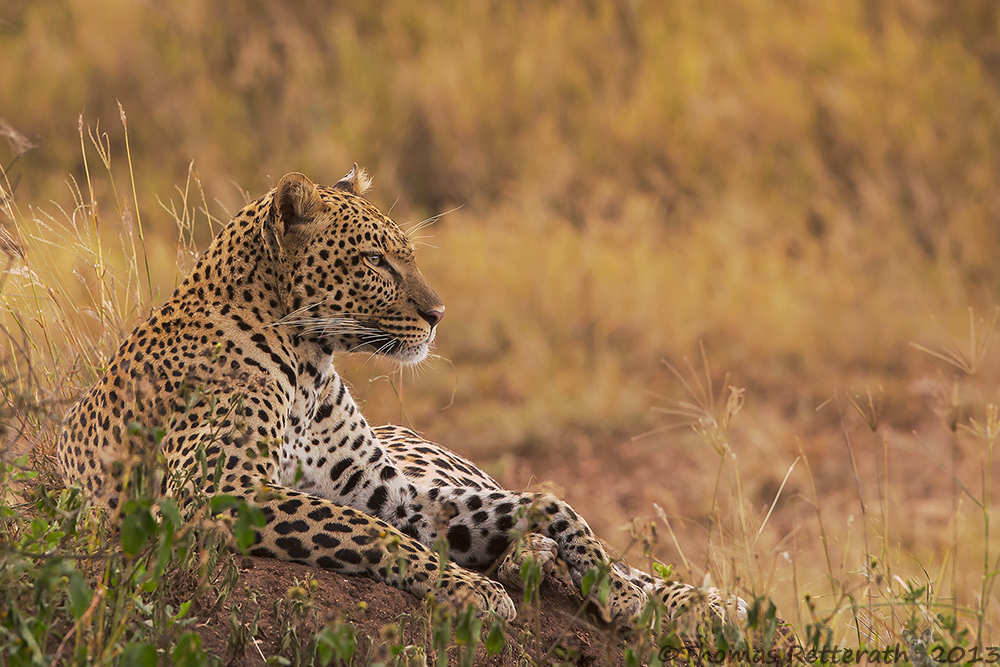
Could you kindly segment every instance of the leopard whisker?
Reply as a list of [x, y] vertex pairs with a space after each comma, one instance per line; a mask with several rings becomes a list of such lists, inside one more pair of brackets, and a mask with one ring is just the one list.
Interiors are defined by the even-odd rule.
[[407, 238], [413, 240], [415, 234], [424, 229], [434, 224], [443, 217], [460, 209], [462, 206], [460, 205], [449, 210], [427, 218], [411, 226], [404, 230]]
[[378, 355], [382, 355], [390, 350], [398, 342], [394, 339], [390, 339], [388, 340], [375, 350], [374, 354]]
[[294, 317], [314, 307], [319, 303], [300, 308], [268, 326], [292, 326], [300, 328], [303, 332], [313, 334], [318, 333], [325, 336], [341, 335], [381, 334], [382, 330], [362, 322], [357, 315], [349, 313], [335, 317]]
[[287, 318], [296, 316], [302, 313], [317, 307], [322, 304], [322, 301], [319, 301], [303, 306], [299, 308], [285, 316]]
[[395, 340], [383, 334], [380, 335], [376, 336], [374, 340], [370, 339], [363, 340], [348, 350], [349, 353], [360, 351], [363, 347], [382, 342], [381, 338], [385, 340], [383, 344], [373, 352], [374, 356], [379, 354], [393, 344]]

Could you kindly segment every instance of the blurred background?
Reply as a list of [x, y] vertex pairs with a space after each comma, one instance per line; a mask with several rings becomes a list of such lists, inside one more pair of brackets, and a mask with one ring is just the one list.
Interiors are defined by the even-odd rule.
[[[889, 636], [916, 613], [926, 623], [997, 627], [1000, 614], [992, 587], [1000, 541], [988, 528], [993, 484], [1000, 360], [990, 339], [1000, 290], [1000, 5], [989, 0], [845, 0], [702, 2], [246, 2], [5, 0], [0, 10], [0, 152], [6, 176], [3, 213], [6, 392], [45, 402], [49, 421], [7, 439], [44, 448], [66, 403], [95, 378], [120, 339], [169, 293], [223, 222], [291, 170], [331, 184], [358, 162], [375, 178], [369, 197], [404, 227], [440, 216], [422, 235], [418, 261], [447, 306], [434, 361], [414, 371], [363, 358], [343, 362], [372, 422], [403, 422], [474, 460], [513, 489], [549, 481], [619, 550], [657, 529], [650, 553], [697, 582], [707, 573], [744, 593], [774, 596], [782, 615], [800, 624], [830, 621], [840, 635], [869, 631]], [[729, 385], [744, 389], [742, 409], [726, 431]], [[628, 557], [642, 564], [641, 538]]]

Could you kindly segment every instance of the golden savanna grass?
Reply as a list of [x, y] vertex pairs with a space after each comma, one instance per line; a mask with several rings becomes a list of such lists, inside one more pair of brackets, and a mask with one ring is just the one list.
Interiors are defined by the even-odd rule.
[[[330, 183], [359, 161], [375, 178], [371, 198], [403, 225], [442, 216], [425, 234], [418, 261], [448, 307], [434, 360], [414, 373], [364, 358], [343, 362], [373, 422], [402, 420], [481, 463], [511, 486], [552, 479], [604, 537], [623, 550], [632, 541], [625, 522], [655, 526], [659, 537], [649, 552], [697, 582], [707, 574], [746, 595], [771, 595], [802, 637], [821, 620], [841, 643], [890, 644], [906, 623], [949, 637], [949, 615], [981, 646], [997, 644], [1000, 620], [994, 583], [1000, 544], [992, 519], [1000, 376], [994, 314], [1000, 292], [1000, 9], [987, 1], [640, 2], [381, 2], [329, 7], [325, 3], [31, 2], [17, 0], [0, 5], [0, 116], [6, 120], [2, 214], [4, 391], [11, 405], [26, 397], [42, 410], [17, 409], [3, 432], [6, 447], [48, 446], [58, 417], [129, 330], [167, 295], [228, 216], [293, 169]], [[641, 544], [628, 557], [642, 563]]]

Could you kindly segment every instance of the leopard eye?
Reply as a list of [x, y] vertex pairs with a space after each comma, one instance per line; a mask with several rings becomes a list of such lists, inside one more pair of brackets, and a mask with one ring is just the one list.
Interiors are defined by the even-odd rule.
[[374, 252], [369, 253], [365, 253], [363, 256], [364, 260], [374, 267], [378, 267], [384, 263], [385, 259], [383, 254]]

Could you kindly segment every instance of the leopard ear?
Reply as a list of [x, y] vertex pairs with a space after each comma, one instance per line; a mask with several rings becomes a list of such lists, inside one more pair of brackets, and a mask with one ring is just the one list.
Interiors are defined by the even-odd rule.
[[358, 195], [361, 195], [368, 190], [371, 185], [371, 180], [367, 173], [364, 169], [359, 168], [358, 164], [355, 162], [350, 172], [332, 187]]
[[315, 185], [301, 173], [291, 172], [282, 177], [278, 184], [274, 195], [272, 211], [272, 218], [277, 232], [286, 233], [296, 225], [311, 220], [323, 211], [325, 205]]
[[275, 190], [269, 214], [263, 217], [260, 231], [270, 256], [277, 257], [284, 251], [284, 237], [298, 225], [314, 218], [322, 211], [325, 205], [315, 185], [301, 173], [291, 172], [282, 177]]

